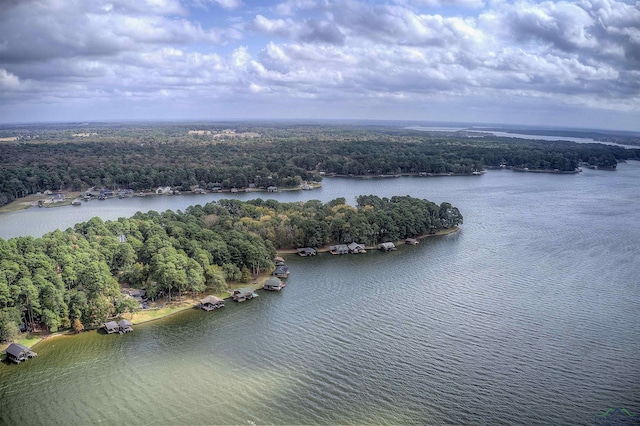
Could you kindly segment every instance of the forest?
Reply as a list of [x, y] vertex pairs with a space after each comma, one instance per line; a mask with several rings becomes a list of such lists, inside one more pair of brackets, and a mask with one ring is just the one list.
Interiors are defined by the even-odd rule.
[[356, 206], [346, 205], [344, 197], [325, 203], [316, 200], [293, 203], [259, 199], [249, 201], [225, 200], [190, 207], [184, 212], [149, 212], [106, 222], [97, 217], [66, 230], [56, 230], [40, 238], [20, 237], [0, 241], [0, 341], [12, 341], [23, 330], [43, 329], [52, 332], [62, 329], [80, 330], [98, 325], [111, 317], [140, 310], [139, 302], [121, 293], [120, 288], [145, 288], [149, 297], [170, 300], [186, 293], [196, 295], [205, 291], [224, 295], [230, 284], [250, 282], [257, 274], [272, 272], [277, 248], [320, 247], [328, 244], [358, 242], [369, 246], [386, 241], [396, 241], [458, 226], [463, 223], [463, 217], [457, 208], [446, 202], [439, 204], [407, 196], [385, 198], [369, 195], [358, 197]]
[[196, 186], [206, 189], [218, 188], [229, 189], [234, 188], [299, 187], [303, 182], [322, 181], [322, 176], [339, 175], [358, 176], [412, 174], [469, 174], [490, 167], [508, 167], [571, 172], [581, 165], [614, 169], [618, 161], [640, 158], [639, 150], [601, 144], [583, 144], [561, 141], [539, 141], [487, 136], [480, 137], [422, 132], [390, 125], [265, 123], [224, 122], [220, 123], [89, 123], [6, 126], [0, 127], [0, 206], [27, 195], [47, 191], [82, 191], [93, 188], [148, 190], [166, 186], [186, 191]]

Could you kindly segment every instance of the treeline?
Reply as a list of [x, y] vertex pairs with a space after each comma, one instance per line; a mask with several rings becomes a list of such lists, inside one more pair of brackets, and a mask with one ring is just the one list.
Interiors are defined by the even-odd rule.
[[[613, 169], [619, 160], [640, 159], [639, 151], [614, 146], [556, 141], [529, 141], [489, 136], [478, 138], [458, 136], [443, 136], [411, 130], [380, 126], [329, 126], [235, 123], [233, 129], [239, 137], [227, 137], [222, 133], [230, 123], [150, 124], [140, 127], [119, 125], [63, 128], [31, 127], [14, 129], [18, 142], [0, 143], [0, 206], [16, 198], [47, 190], [85, 190], [91, 187], [128, 188], [138, 191], [170, 186], [187, 190], [196, 185], [203, 188], [286, 187], [295, 187], [306, 181], [319, 181], [321, 173], [359, 176], [426, 173], [439, 174], [469, 174], [489, 166], [526, 167], [530, 169], [573, 171], [582, 163]], [[189, 134], [189, 128], [202, 129], [206, 134]], [[257, 137], [241, 137], [245, 132], [261, 135]]]
[[42, 326], [51, 331], [66, 328], [81, 330], [86, 326], [99, 324], [114, 315], [135, 311], [140, 307], [135, 300], [121, 294], [120, 287], [145, 288], [149, 297], [181, 297], [186, 291], [195, 295], [206, 290], [218, 293], [225, 291], [229, 282], [249, 282], [256, 273], [273, 271], [276, 249], [304, 246], [318, 247], [331, 243], [345, 243], [356, 241], [370, 245], [383, 241], [393, 241], [456, 226], [464, 221], [458, 209], [445, 202], [439, 205], [429, 201], [407, 197], [380, 198], [372, 195], [358, 197], [356, 207], [351, 207], [341, 198], [324, 204], [316, 200], [303, 203], [280, 203], [274, 200], [253, 200], [248, 202], [225, 200], [188, 208], [186, 212], [138, 213], [132, 217], [105, 222], [97, 217], [63, 231], [57, 230], [40, 238], [20, 237], [0, 241], [0, 340], [13, 340], [23, 326], [30, 330]]

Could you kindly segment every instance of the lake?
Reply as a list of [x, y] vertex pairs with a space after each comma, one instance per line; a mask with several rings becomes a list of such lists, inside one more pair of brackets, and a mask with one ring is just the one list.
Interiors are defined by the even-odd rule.
[[[233, 198], [272, 197], [280, 201], [329, 200], [343, 196], [353, 205], [356, 195], [409, 195], [437, 202], [449, 201], [464, 214], [464, 224], [456, 234], [422, 240], [418, 246], [400, 246], [396, 252], [338, 256], [322, 254], [312, 258], [285, 257], [292, 272], [285, 290], [277, 293], [259, 292], [259, 298], [211, 312], [191, 310], [154, 322], [136, 326], [133, 334], [105, 335], [95, 331], [47, 340], [34, 347], [40, 356], [18, 366], [0, 364], [0, 424], [125, 424], [129, 425], [172, 424], [593, 424], [595, 416], [617, 406], [640, 414], [640, 255], [640, 162], [628, 162], [611, 171], [586, 170], [573, 176], [492, 170], [480, 176], [367, 179], [326, 178], [318, 191], [234, 194]], [[79, 207], [37, 209], [0, 215], [0, 236], [37, 235], [99, 215], [108, 220], [146, 210], [183, 210], [192, 204], [232, 197], [230, 193], [92, 201]]]

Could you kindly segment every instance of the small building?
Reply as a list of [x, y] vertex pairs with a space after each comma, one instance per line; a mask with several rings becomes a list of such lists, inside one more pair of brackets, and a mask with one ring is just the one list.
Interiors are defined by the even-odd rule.
[[288, 267], [284, 265], [279, 265], [278, 267], [277, 265], [273, 273], [274, 276], [280, 278], [284, 278], [284, 279], [288, 278], [290, 272]]
[[5, 351], [6, 356], [8, 361], [18, 364], [21, 362], [37, 356], [37, 353], [34, 352], [29, 348], [23, 345], [15, 343], [11, 343]]
[[66, 197], [64, 193], [52, 193], [51, 196], [51, 202], [54, 203], [62, 202], [66, 201]]
[[233, 290], [232, 296], [231, 296], [235, 301], [240, 302], [246, 301], [258, 296], [255, 292], [253, 288], [239, 288], [241, 289], [237, 289]]
[[385, 252], [397, 250], [393, 242], [385, 242], [383, 243], [378, 244], [378, 249], [381, 250], [385, 251]]
[[276, 277], [273, 277], [264, 282], [263, 288], [264, 290], [275, 291], [279, 291], [283, 289], [286, 285], [283, 281]]
[[104, 328], [107, 333], [107, 334], [118, 333], [120, 332], [120, 328], [119, 324], [115, 321], [110, 321], [103, 324]]
[[361, 244], [355, 243], [357, 242], [353, 242], [348, 245], [348, 249], [350, 253], [356, 254], [361, 253], [366, 253], [365, 246]]
[[340, 244], [336, 245], [330, 246], [330, 253], [336, 255], [348, 254], [349, 253], [349, 249], [347, 245], [343, 244]]
[[311, 256], [315, 256], [317, 253], [316, 249], [308, 247], [304, 247], [306, 248], [297, 248], [297, 254], [303, 257]]
[[279, 256], [278, 256], [274, 258], [274, 262], [276, 266], [280, 266], [285, 264], [285, 262], [283, 258]]
[[279, 191], [278, 190], [277, 186], [268, 186], [267, 188], [267, 192], [271, 193], [275, 193]]
[[413, 238], [407, 238], [406, 240], [405, 238], [405, 243], [411, 245], [417, 245], [419, 241], [417, 239]]
[[210, 295], [201, 300], [199, 306], [202, 310], [209, 311], [220, 308], [225, 307], [224, 300], [215, 296]]
[[133, 331], [133, 324], [129, 321], [125, 319], [123, 319], [118, 322], [119, 332], [121, 334], [127, 333]]

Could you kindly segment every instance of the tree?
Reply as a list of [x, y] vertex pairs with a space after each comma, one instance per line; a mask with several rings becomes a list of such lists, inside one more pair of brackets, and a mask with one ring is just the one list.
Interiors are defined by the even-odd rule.
[[75, 318], [73, 321], [72, 327], [75, 332], [78, 333], [82, 332], [84, 330], [84, 326], [80, 320], [79, 318]]

